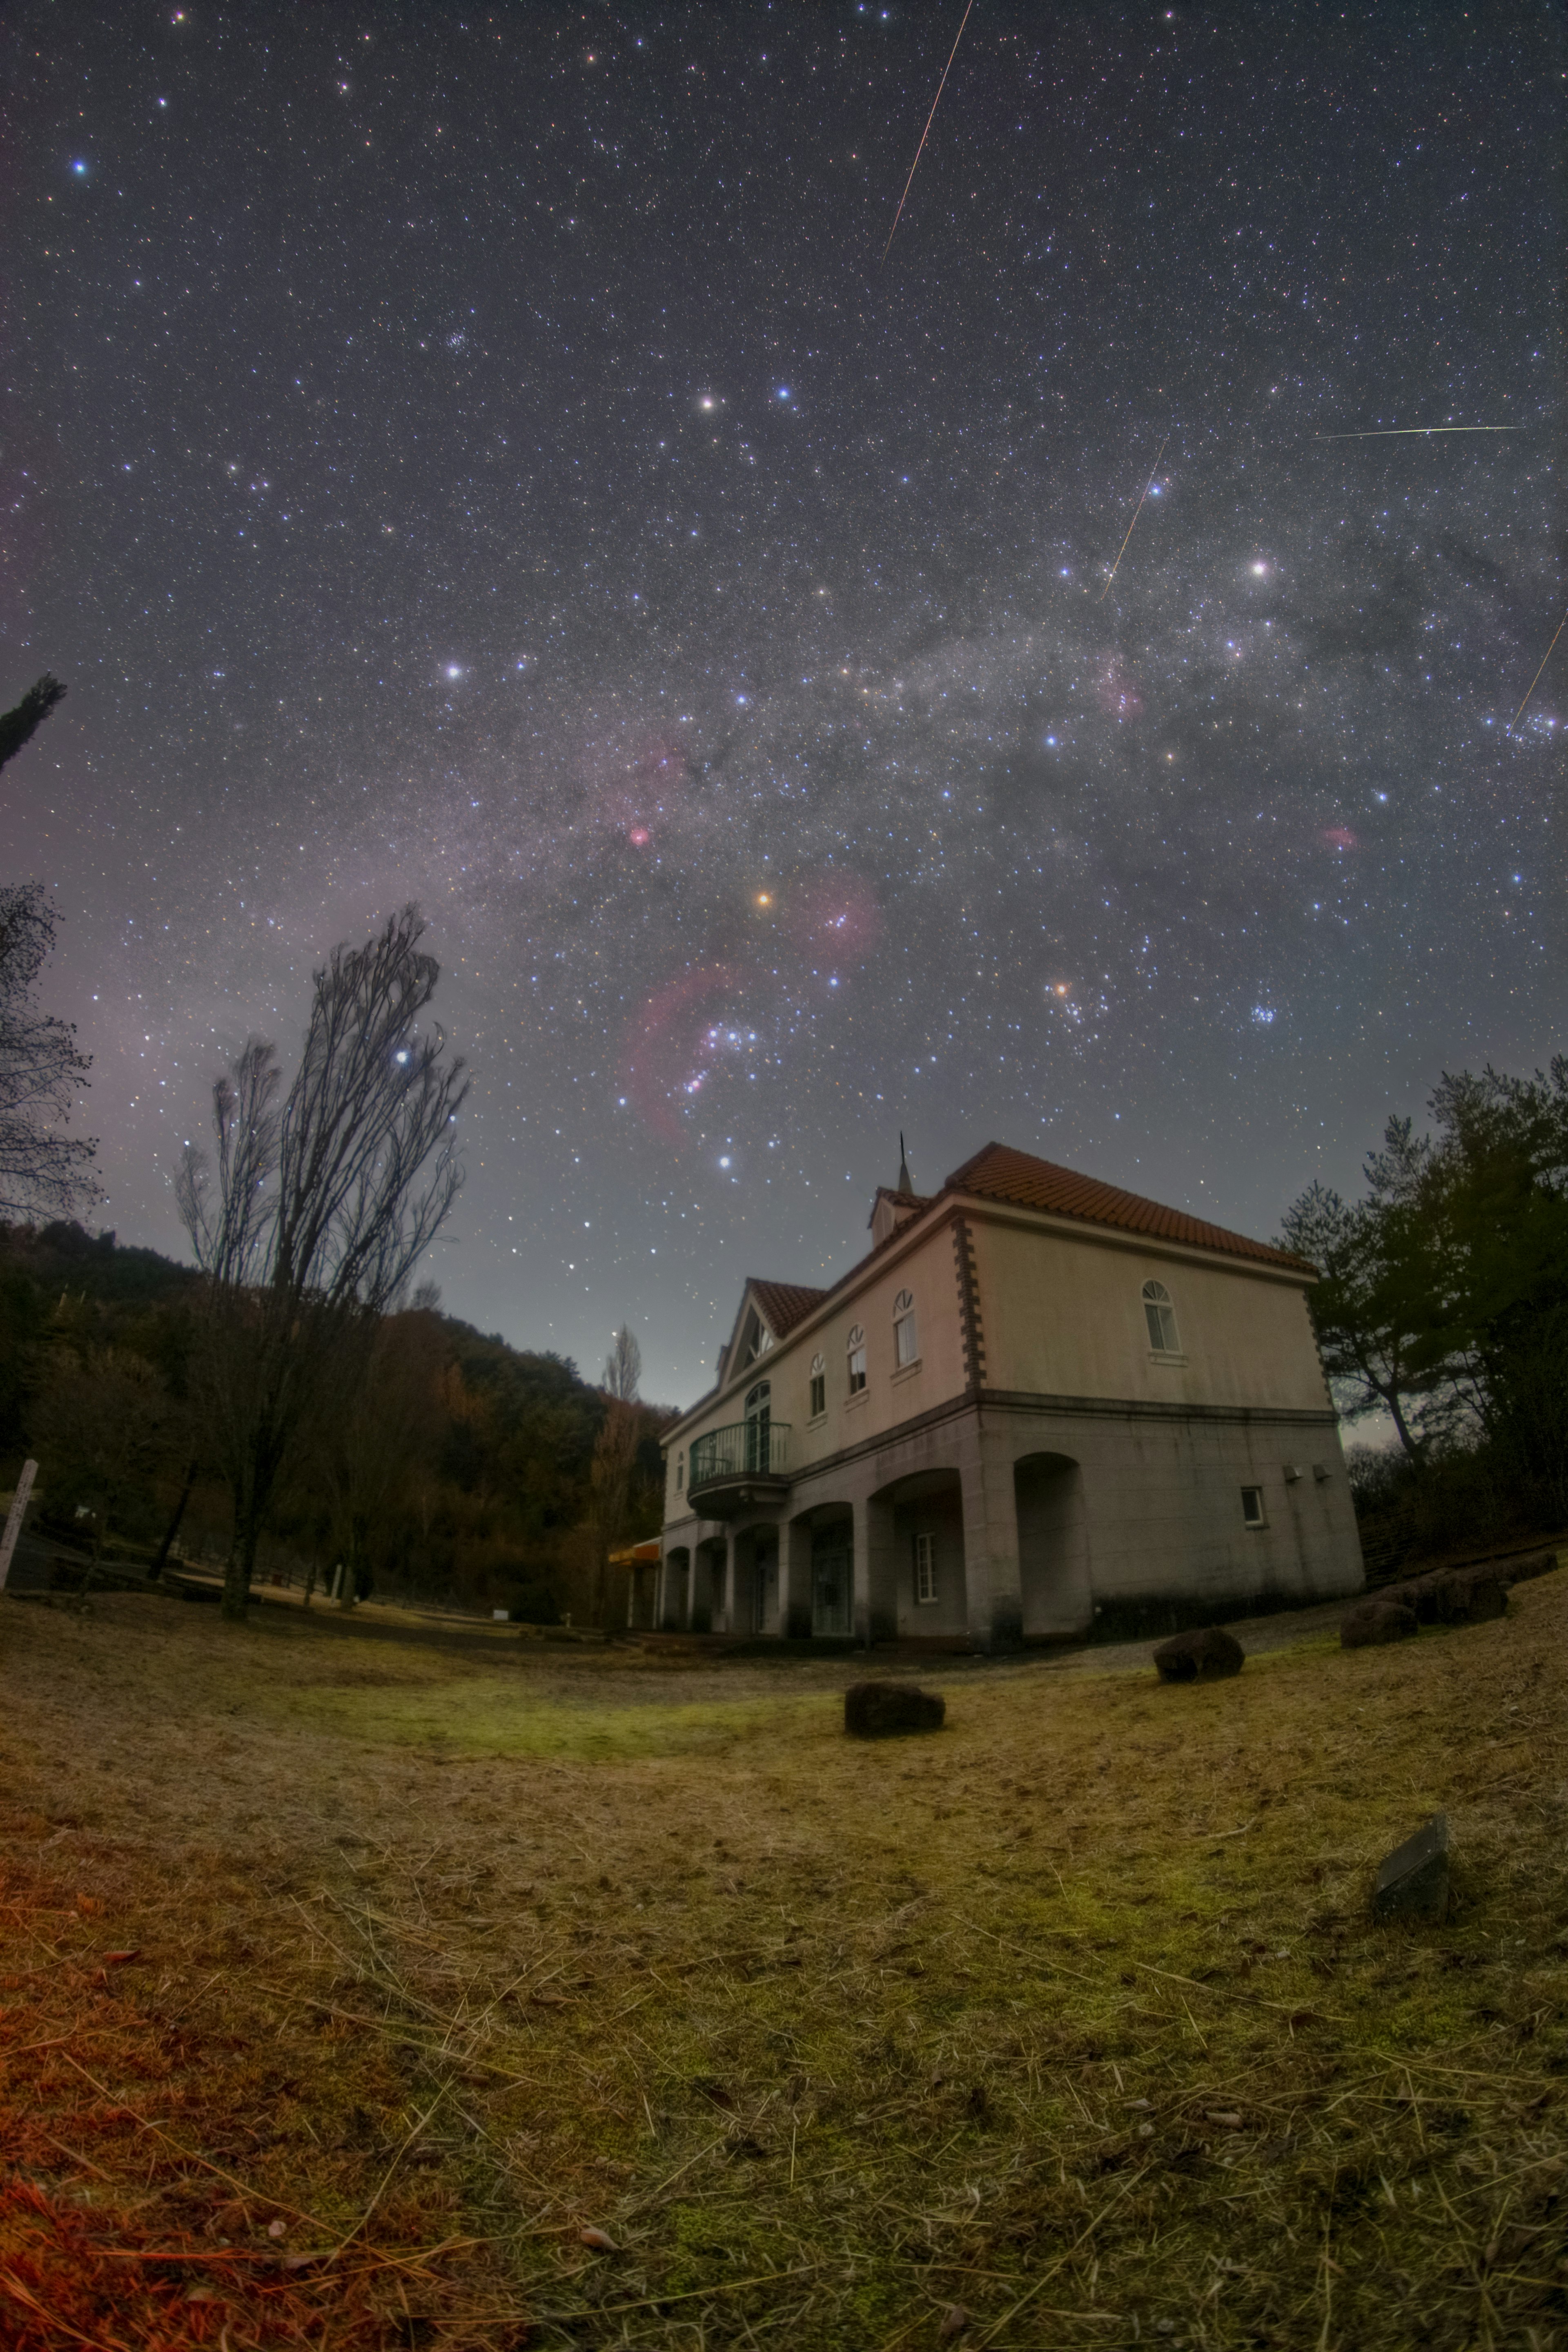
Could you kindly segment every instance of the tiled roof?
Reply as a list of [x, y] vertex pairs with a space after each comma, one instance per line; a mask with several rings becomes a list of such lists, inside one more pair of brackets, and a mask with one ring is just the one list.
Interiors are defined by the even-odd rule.
[[1241, 1257], [1298, 1269], [1305, 1263], [1290, 1254], [1002, 1144], [991, 1142], [946, 1179], [943, 1193], [963, 1192], [991, 1201], [1047, 1212]]
[[826, 1290], [784, 1283], [771, 1282], [750, 1276], [748, 1285], [775, 1340], [780, 1341], [827, 1296]]

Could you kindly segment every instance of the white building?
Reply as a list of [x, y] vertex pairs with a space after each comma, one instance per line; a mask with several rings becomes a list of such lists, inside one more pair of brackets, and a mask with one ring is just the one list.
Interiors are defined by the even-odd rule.
[[1336, 1423], [1306, 1307], [1314, 1270], [1281, 1251], [994, 1142], [923, 1198], [907, 1181], [877, 1192], [870, 1253], [828, 1290], [750, 1279], [711, 1391], [667, 1433], [666, 1518], [658, 1561], [633, 1571], [632, 1624], [823, 1640], [936, 1639], [989, 1652], [1085, 1634], [1095, 1622], [1134, 1628], [1199, 1613], [1241, 1613], [1257, 1601], [1333, 1599], [1362, 1588], [1363, 1565]]

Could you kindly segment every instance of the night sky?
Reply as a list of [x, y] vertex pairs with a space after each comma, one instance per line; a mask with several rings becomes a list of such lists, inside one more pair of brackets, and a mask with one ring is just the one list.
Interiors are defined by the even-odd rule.
[[[431, 1267], [451, 1312], [597, 1370], [622, 1318], [642, 1337], [647, 1394], [682, 1402], [707, 1385], [744, 1276], [826, 1281], [863, 1249], [870, 1188], [896, 1173], [900, 1128], [922, 1187], [993, 1136], [1263, 1235], [1314, 1175], [1348, 1186], [1389, 1110], [1416, 1110], [1444, 1066], [1531, 1067], [1563, 1045], [1562, 760], [1568, 637], [1509, 727], [1560, 616], [1563, 20], [1548, 6], [1121, 8], [976, 0], [889, 255], [880, 257], [962, 5], [510, 8], [20, 5], [5, 14], [3, 701], [48, 667], [70, 698], [0, 781], [5, 876], [56, 887], [62, 938], [44, 993], [96, 1059], [80, 1123], [100, 1137], [105, 1227], [184, 1255], [168, 1181], [216, 1067], [255, 1029], [296, 1045], [314, 961], [417, 897], [446, 971], [437, 1004], [471, 1068], [467, 1188]], [[1324, 436], [1450, 423], [1511, 429], [1416, 438]]]

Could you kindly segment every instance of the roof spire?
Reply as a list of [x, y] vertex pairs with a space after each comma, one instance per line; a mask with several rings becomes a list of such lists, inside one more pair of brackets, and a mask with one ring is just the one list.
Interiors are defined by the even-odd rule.
[[897, 1188], [900, 1192], [905, 1194], [912, 1193], [913, 1188], [907, 1163], [907, 1156], [903, 1133], [900, 1131], [900, 1155]]

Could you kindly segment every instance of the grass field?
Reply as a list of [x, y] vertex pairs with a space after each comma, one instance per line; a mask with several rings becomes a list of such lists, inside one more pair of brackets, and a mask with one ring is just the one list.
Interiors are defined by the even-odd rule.
[[[1517, 1588], [1504, 1621], [1344, 1654], [1328, 1633], [1253, 1659], [1234, 1684], [1169, 1690], [1124, 1658], [942, 1664], [923, 1676], [950, 1704], [940, 1737], [866, 1747], [844, 1740], [838, 1696], [855, 1664], [731, 1662], [375, 1640], [280, 1609], [232, 1631], [208, 1611], [109, 1596], [88, 1612], [0, 1605], [0, 2342], [26, 2352], [77, 2347], [513, 2345], [831, 2347], [1197, 2346], [1568, 2347], [1568, 1573]], [[1373, 1928], [1366, 1909], [1376, 1859], [1439, 1806], [1453, 1823], [1458, 1906], [1441, 1928]]]

